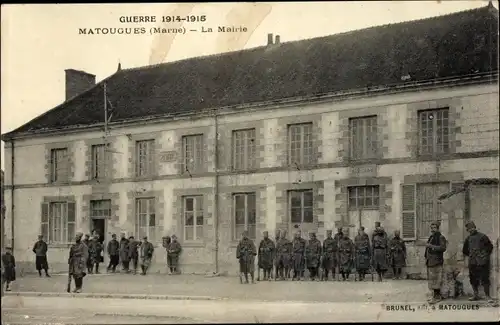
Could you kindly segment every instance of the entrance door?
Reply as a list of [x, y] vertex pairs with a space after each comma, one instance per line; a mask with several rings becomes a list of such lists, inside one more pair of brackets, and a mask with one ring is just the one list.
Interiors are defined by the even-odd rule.
[[374, 230], [375, 222], [380, 221], [380, 214], [379, 210], [371, 209], [358, 209], [349, 211], [349, 219], [350, 225], [354, 225], [354, 229], [350, 231], [349, 236], [353, 241], [358, 232], [358, 230], [362, 225], [365, 229], [365, 233], [369, 235], [370, 237]]

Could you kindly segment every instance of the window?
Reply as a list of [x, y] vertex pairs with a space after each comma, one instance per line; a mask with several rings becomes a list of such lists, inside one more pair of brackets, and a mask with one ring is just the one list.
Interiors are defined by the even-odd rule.
[[136, 238], [139, 240], [146, 236], [148, 237], [148, 241], [154, 243], [161, 239], [161, 228], [158, 223], [160, 223], [156, 215], [156, 208], [155, 204], [156, 200], [155, 198], [137, 198], [135, 204], [136, 202]]
[[371, 116], [367, 117], [353, 118], [349, 119], [350, 147], [350, 155], [351, 159], [364, 159], [375, 158], [377, 154], [377, 116]]
[[65, 148], [58, 149], [51, 149], [51, 182], [63, 182], [68, 181], [69, 172], [68, 169], [69, 165], [68, 160], [68, 150]]
[[154, 172], [154, 140], [145, 140], [141, 141], [136, 141], [136, 176], [139, 177], [152, 176]]
[[379, 186], [359, 186], [355, 187], [348, 187], [348, 193], [349, 209], [379, 209]]
[[430, 231], [430, 224], [434, 221], [441, 219], [442, 207], [438, 200], [439, 196], [446, 193], [455, 188], [462, 187], [463, 183], [452, 183], [444, 182], [442, 183], [403, 184], [402, 189], [402, 234], [404, 239], [410, 240], [428, 238]]
[[289, 164], [294, 165], [305, 165], [310, 164], [313, 160], [313, 148], [312, 131], [313, 123], [308, 123], [306, 124], [297, 124], [289, 125], [288, 133], [289, 137]]
[[183, 147], [183, 162], [184, 170], [182, 171], [187, 171], [189, 173], [200, 171], [203, 166], [203, 135], [192, 135], [188, 136], [184, 136], [182, 139]]
[[91, 217], [106, 217], [106, 218], [111, 216], [111, 200], [94, 200], [90, 202], [90, 213]]
[[313, 190], [305, 190], [303, 191], [289, 191], [290, 218], [292, 223], [313, 223]]
[[422, 155], [443, 154], [449, 152], [449, 114], [448, 109], [439, 109], [437, 110], [428, 110], [419, 112], [419, 153]]
[[203, 237], [203, 227], [204, 223], [203, 212], [203, 196], [191, 196], [187, 197], [184, 197], [183, 201], [184, 207], [183, 205], [184, 235], [184, 239], [187, 241], [201, 240]]
[[256, 197], [255, 193], [240, 193], [233, 195], [233, 207], [235, 224], [234, 233], [234, 239], [239, 239], [243, 231], [248, 230], [249, 238], [254, 239], [256, 238]]
[[238, 170], [246, 170], [250, 169], [255, 168], [255, 161], [256, 163], [255, 154], [256, 150], [255, 137], [255, 129], [249, 129], [245, 130], [237, 130], [233, 131], [233, 169]]
[[46, 238], [48, 243], [54, 244], [66, 244], [72, 242], [75, 236], [75, 228], [76, 224], [75, 217], [75, 202], [51, 202], [42, 204], [41, 230], [41, 234]]
[[94, 145], [91, 147], [92, 163], [92, 179], [101, 179], [105, 177], [106, 177], [107, 162], [106, 159], [107, 153], [105, 149], [105, 145]]

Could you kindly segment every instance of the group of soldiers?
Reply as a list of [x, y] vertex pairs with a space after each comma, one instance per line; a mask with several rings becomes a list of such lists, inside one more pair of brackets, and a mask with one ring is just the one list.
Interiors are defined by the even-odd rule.
[[248, 233], [244, 232], [237, 248], [237, 258], [240, 263], [240, 282], [249, 283], [248, 275], [254, 283], [254, 266], [255, 256], [258, 256], [258, 280], [260, 280], [260, 270], [263, 269], [263, 280], [288, 280], [297, 281], [304, 280], [306, 267], [308, 271], [310, 280], [327, 281], [331, 272], [333, 281], [337, 275], [341, 275], [343, 281], [349, 280], [352, 270], [356, 271], [355, 280], [363, 281], [367, 273], [372, 273], [374, 269], [378, 276], [378, 282], [382, 280], [390, 265], [393, 269], [394, 279], [401, 279], [402, 269], [406, 264], [406, 248], [399, 231], [395, 231], [393, 238], [389, 239], [387, 234], [381, 226], [380, 222], [376, 222], [374, 231], [371, 237], [364, 232], [364, 227], [360, 227], [354, 241], [350, 238], [347, 230], [339, 228], [337, 233], [332, 237], [332, 231], [327, 229], [326, 238], [322, 243], [316, 237], [316, 233], [310, 233], [309, 241], [302, 238], [300, 229], [296, 232], [292, 240], [288, 240], [286, 231], [277, 231], [275, 240], [270, 239], [267, 231], [263, 233], [263, 238], [257, 250], [252, 240], [248, 238]]

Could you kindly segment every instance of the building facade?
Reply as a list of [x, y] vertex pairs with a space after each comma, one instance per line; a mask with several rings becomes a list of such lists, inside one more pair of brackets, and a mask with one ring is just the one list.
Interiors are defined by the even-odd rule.
[[[13, 246], [18, 263], [26, 272], [33, 269], [34, 259], [31, 248], [39, 233], [49, 240], [49, 260], [53, 269], [66, 271], [68, 248], [76, 232], [97, 230], [108, 240], [111, 234], [125, 232], [138, 238], [146, 235], [156, 246], [153, 268], [166, 271], [162, 236], [176, 234], [184, 248], [180, 262], [184, 272], [202, 273], [213, 272], [237, 273], [236, 245], [244, 228], [258, 242], [264, 230], [273, 235], [277, 230], [316, 232], [322, 241], [327, 230], [346, 226], [352, 238], [361, 225], [370, 233], [378, 220], [389, 233], [400, 229], [408, 248], [408, 273], [421, 274], [424, 269], [423, 255], [431, 221], [441, 220], [443, 234], [454, 231], [459, 214], [450, 214], [442, 210], [437, 197], [468, 179], [483, 177], [499, 177], [499, 107], [497, 66], [469, 59], [465, 64], [476, 64], [476, 70], [444, 72], [431, 80], [419, 78], [417, 72], [398, 70], [397, 83], [379, 82], [362, 88], [344, 87], [327, 92], [304, 94], [297, 88], [294, 97], [280, 95], [280, 86], [274, 81], [275, 95], [251, 102], [242, 99], [245, 91], [255, 92], [253, 81], [246, 78], [248, 91], [238, 84], [233, 92], [217, 93], [228, 81], [212, 81], [209, 87], [217, 87], [181, 100], [200, 108], [174, 114], [152, 114], [153, 107], [183, 105], [176, 96], [188, 96], [172, 84], [163, 97], [157, 92], [147, 94], [145, 75], [158, 73], [174, 79], [173, 67], [188, 69], [183, 62], [121, 71], [74, 97], [23, 127], [4, 136], [6, 169], [6, 234]], [[491, 7], [478, 10], [430, 19], [428, 29], [437, 20], [462, 21], [465, 14], [472, 25], [479, 14], [490, 17]], [[104, 82], [109, 90], [109, 108], [115, 116], [105, 137], [102, 128]], [[125, 81], [134, 87], [136, 96], [146, 93], [151, 99], [147, 104], [125, 93], [117, 99], [118, 90]], [[275, 55], [286, 46], [295, 46], [300, 53], [299, 41], [259, 48], [260, 55]], [[83, 107], [81, 122], [71, 122], [71, 111]], [[217, 62], [229, 62], [231, 57], [217, 56], [212, 60], [213, 69], [222, 69]], [[219, 95], [232, 100], [200, 107]], [[280, 67], [263, 62], [260, 67], [269, 74]], [[255, 67], [244, 72], [257, 78], [259, 71]], [[466, 48], [452, 47], [454, 51], [471, 55]], [[152, 105], [139, 113], [133, 105]], [[190, 60], [190, 67], [210, 57]], [[484, 51], [497, 55], [489, 42]], [[191, 84], [203, 89], [200, 79], [194, 79]], [[358, 38], [374, 31], [359, 31]], [[290, 86], [302, 80], [290, 79]], [[74, 69], [68, 77], [75, 78]], [[395, 25], [405, 29], [410, 25]]]

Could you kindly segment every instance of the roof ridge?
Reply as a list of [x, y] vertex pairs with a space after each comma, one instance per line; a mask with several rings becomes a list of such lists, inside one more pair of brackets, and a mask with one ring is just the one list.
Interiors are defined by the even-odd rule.
[[[313, 40], [320, 40], [320, 39], [347, 35], [360, 32], [365, 32], [372, 29], [391, 27], [399, 25], [410, 24], [441, 18], [488, 9], [494, 8], [488, 4], [481, 7], [458, 11], [442, 15], [438, 15], [434, 16], [388, 24], [379, 25], [366, 27], [343, 32], [321, 36], [314, 37], [280, 43], [279, 47], [286, 44], [290, 45]], [[149, 65], [147, 65], [122, 69], [123, 72], [132, 71], [152, 69], [173, 64], [176, 64], [187, 61], [214, 58], [214, 57], [230, 55], [237, 53], [261, 50], [269, 47], [269, 44], [255, 47], [225, 52], [215, 53], [185, 58], [173, 61], [165, 62]]]

